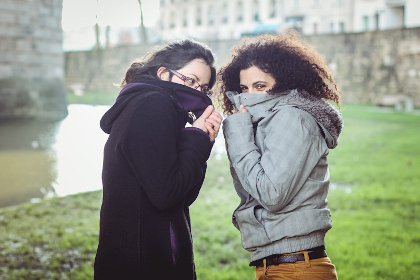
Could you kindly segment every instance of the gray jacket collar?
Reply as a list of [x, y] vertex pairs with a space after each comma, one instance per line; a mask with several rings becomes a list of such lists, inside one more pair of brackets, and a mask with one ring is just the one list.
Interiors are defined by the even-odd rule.
[[238, 110], [241, 104], [245, 106], [251, 115], [252, 121], [254, 123], [258, 123], [262, 118], [266, 117], [268, 113], [277, 110], [279, 106], [289, 105], [300, 109], [310, 114], [320, 126], [324, 132], [327, 145], [331, 150], [338, 145], [338, 139], [343, 127], [343, 122], [341, 113], [331, 105], [324, 100], [310, 94], [305, 91], [294, 89], [286, 92], [275, 94], [259, 94], [239, 93], [231, 91], [225, 93]]

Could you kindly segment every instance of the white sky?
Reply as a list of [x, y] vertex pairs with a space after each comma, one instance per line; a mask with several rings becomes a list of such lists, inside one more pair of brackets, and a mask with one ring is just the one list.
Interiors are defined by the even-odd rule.
[[[64, 31], [78, 30], [84, 27], [90, 27], [95, 25], [96, 21], [96, 11], [98, 11], [98, 23], [100, 26], [104, 26], [108, 25], [118, 27], [124, 26], [135, 27], [140, 25], [140, 12], [138, 0], [99, 0], [99, 4], [97, 6], [97, 0], [63, 0], [63, 7], [62, 26]], [[159, 18], [159, 0], [142, 0], [142, 5], [144, 22], [146, 26], [153, 26]]]

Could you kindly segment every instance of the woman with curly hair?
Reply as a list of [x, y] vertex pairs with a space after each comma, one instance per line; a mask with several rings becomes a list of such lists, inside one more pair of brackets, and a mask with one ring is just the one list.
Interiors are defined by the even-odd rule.
[[343, 125], [341, 113], [324, 100], [331, 100], [340, 107], [340, 92], [323, 58], [294, 32], [289, 32], [283, 35], [263, 35], [253, 40], [245, 39], [237, 46], [233, 48], [231, 61], [218, 72], [219, 91], [215, 97], [221, 103], [224, 112], [228, 117], [222, 122], [234, 185], [241, 201], [233, 215], [233, 224], [240, 230], [243, 248], [251, 252], [250, 266], [256, 266], [256, 279], [337, 279], [336, 271], [325, 251], [324, 239], [326, 232], [333, 226], [326, 198], [328, 192], [330, 179], [327, 160], [329, 149], [335, 148]]

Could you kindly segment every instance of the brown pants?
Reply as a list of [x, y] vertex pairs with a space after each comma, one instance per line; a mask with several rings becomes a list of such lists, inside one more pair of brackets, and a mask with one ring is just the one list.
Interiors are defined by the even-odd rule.
[[282, 263], [284, 264], [266, 266], [264, 261], [264, 266], [256, 267], [256, 275], [255, 280], [275, 279], [276, 280], [338, 280], [337, 275], [335, 267], [331, 262], [330, 258], [326, 257], [317, 259], [309, 260], [307, 251], [299, 252], [305, 254], [305, 261], [300, 261], [293, 263]]

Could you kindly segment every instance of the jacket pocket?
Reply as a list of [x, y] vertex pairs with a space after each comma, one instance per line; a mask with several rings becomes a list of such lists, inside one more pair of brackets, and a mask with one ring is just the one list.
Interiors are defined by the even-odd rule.
[[241, 234], [242, 244], [245, 249], [250, 249], [256, 247], [265, 245], [271, 242], [267, 235], [265, 230], [263, 226], [259, 223], [255, 216], [254, 212], [256, 206], [252, 206], [247, 208], [234, 211], [234, 216], [239, 228]]

